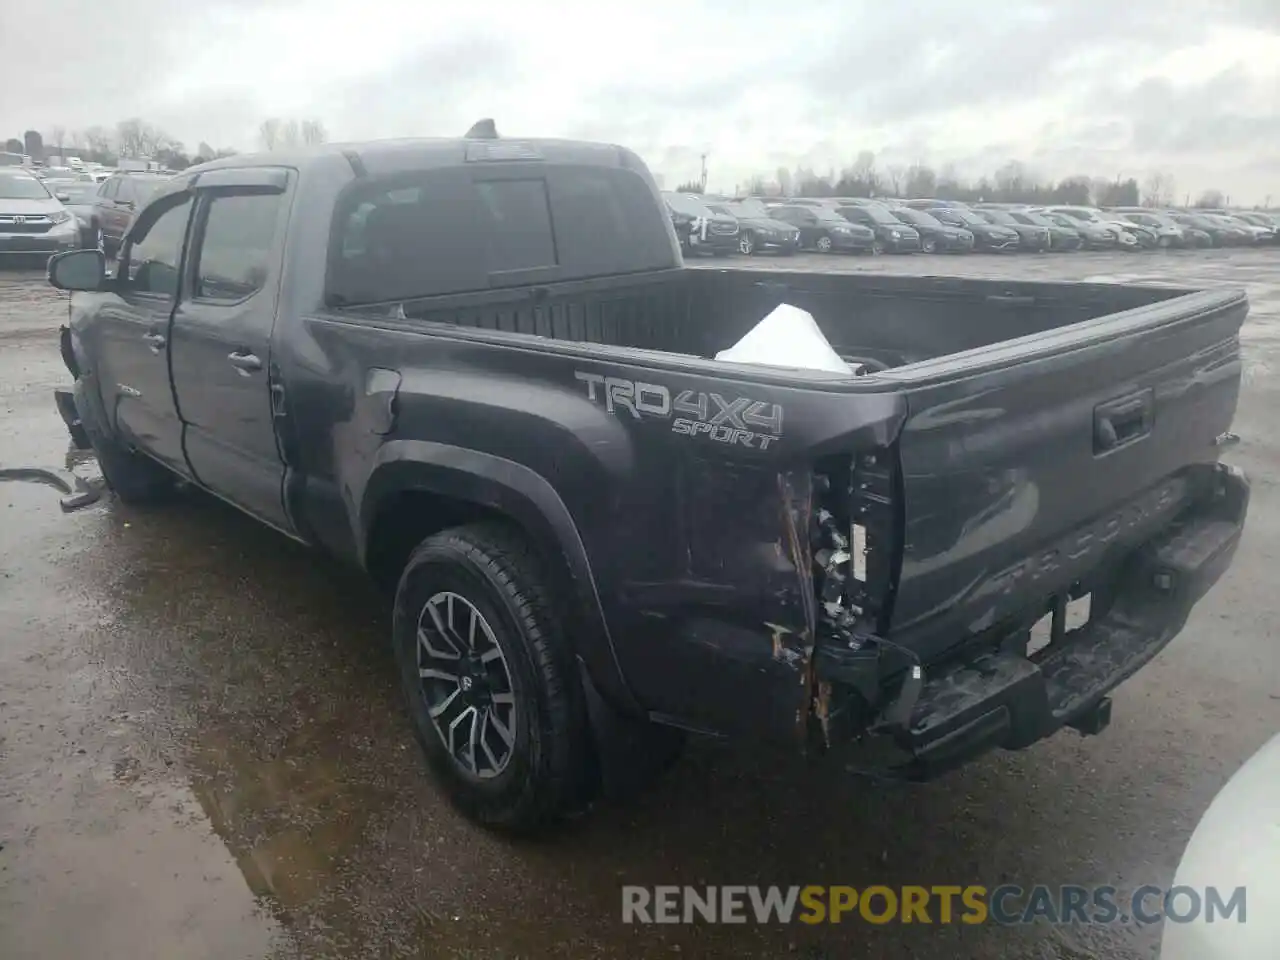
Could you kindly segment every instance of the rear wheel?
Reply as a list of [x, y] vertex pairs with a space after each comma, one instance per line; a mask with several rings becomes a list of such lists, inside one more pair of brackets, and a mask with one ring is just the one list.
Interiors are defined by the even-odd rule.
[[824, 253], [829, 253], [832, 249], [832, 241], [829, 235], [823, 235], [818, 237], [815, 243], [815, 246], [818, 251]]
[[395, 653], [415, 731], [430, 766], [455, 805], [469, 817], [486, 826], [521, 832], [537, 829], [571, 813], [588, 801], [593, 782], [586, 713], [575, 662], [541, 571], [546, 567], [521, 537], [499, 525], [485, 524], [449, 529], [426, 540], [413, 552], [398, 585], [393, 623]]

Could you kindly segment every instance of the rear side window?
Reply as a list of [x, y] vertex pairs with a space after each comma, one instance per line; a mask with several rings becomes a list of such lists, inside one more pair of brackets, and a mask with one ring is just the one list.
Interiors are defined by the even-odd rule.
[[110, 178], [103, 183], [99, 192], [102, 197], [110, 199], [115, 197], [119, 182], [118, 178]]
[[665, 268], [675, 265], [665, 210], [645, 180], [631, 171], [620, 168], [550, 164], [505, 172], [500, 177], [468, 167], [442, 168], [359, 185], [340, 199], [335, 214], [326, 291], [332, 305], [350, 305], [474, 291], [535, 281], [543, 283]]
[[199, 299], [227, 302], [239, 301], [261, 290], [266, 279], [276, 232], [282, 193], [245, 193], [213, 196], [209, 204], [197, 259], [194, 296]]

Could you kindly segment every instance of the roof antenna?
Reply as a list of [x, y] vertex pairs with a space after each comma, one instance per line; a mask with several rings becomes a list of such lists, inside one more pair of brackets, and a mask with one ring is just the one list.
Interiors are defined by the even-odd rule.
[[465, 135], [465, 139], [477, 139], [494, 140], [499, 138], [494, 120], [490, 118], [485, 118], [478, 121], [469, 129]]

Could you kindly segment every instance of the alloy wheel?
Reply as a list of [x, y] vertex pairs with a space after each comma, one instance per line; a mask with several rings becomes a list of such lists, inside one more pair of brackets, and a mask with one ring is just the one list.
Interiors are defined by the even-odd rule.
[[921, 248], [923, 253], [934, 253], [937, 248], [936, 240], [932, 238], [923, 239]]
[[502, 774], [514, 754], [517, 714], [510, 669], [492, 627], [477, 607], [458, 593], [443, 591], [429, 598], [419, 616], [417, 626], [417, 661], [421, 692], [432, 722], [453, 761], [467, 773], [483, 780]]
[[821, 252], [829, 252], [832, 248], [832, 242], [830, 236], [822, 236], [817, 239], [816, 244], [816, 248]]
[[740, 236], [739, 243], [739, 251], [744, 255], [751, 255], [754, 251], [755, 247], [753, 234], [749, 232], [745, 232]]

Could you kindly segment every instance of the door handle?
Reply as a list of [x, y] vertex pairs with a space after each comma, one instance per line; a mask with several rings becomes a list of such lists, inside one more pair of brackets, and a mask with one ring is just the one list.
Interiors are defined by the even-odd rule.
[[238, 351], [228, 354], [228, 360], [242, 375], [247, 376], [253, 372], [260, 371], [262, 367], [262, 361], [255, 355]]
[[143, 338], [148, 344], [152, 352], [157, 354], [165, 347], [167, 340], [165, 336], [156, 332], [151, 332], [143, 335]]
[[1153, 389], [1149, 388], [1136, 394], [1120, 398], [1097, 406], [1094, 412], [1094, 454], [1101, 454], [1141, 439], [1150, 434], [1154, 423], [1155, 413], [1155, 398]]

